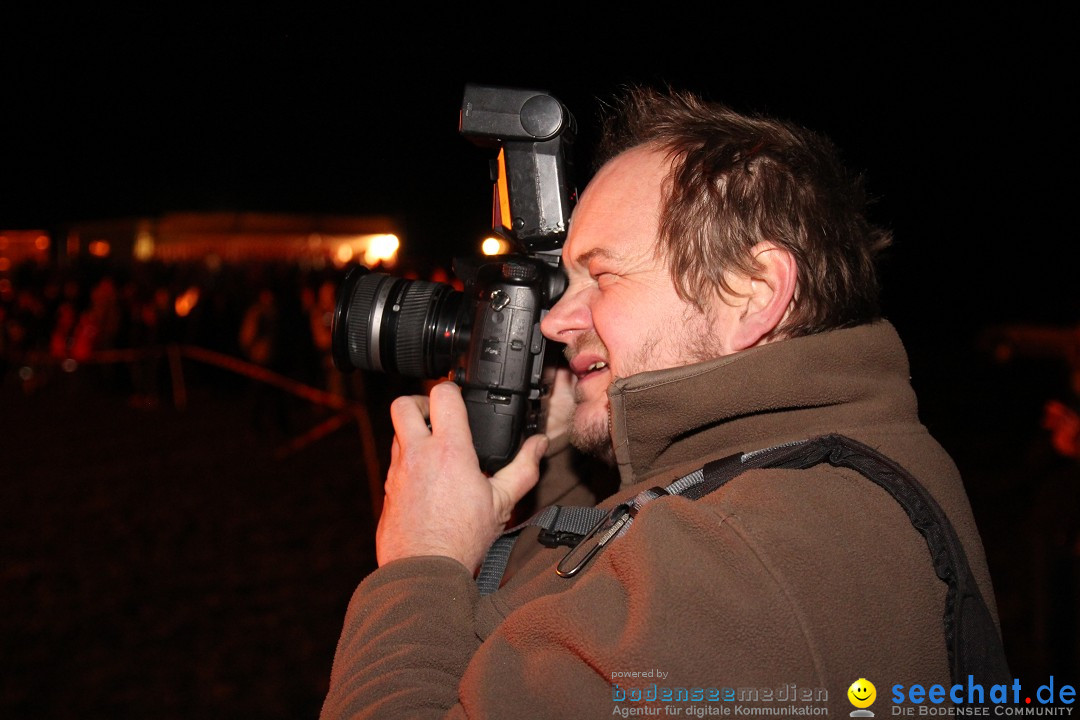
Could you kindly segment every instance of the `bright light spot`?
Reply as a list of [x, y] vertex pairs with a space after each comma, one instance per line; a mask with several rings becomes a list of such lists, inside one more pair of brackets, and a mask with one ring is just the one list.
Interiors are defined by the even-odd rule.
[[34, 371], [32, 367], [26, 366], [21, 366], [18, 372], [20, 379], [24, 381], [28, 381], [32, 379], [34, 375]]
[[50, 245], [50, 239], [44, 235], [40, 235], [35, 240], [35, 247], [39, 250], [43, 251], [48, 249]]
[[371, 236], [369, 240], [367, 247], [364, 253], [364, 264], [370, 266], [382, 261], [389, 262], [393, 260], [396, 254], [400, 244], [399, 240], [395, 235], [389, 234]]
[[336, 251], [336, 259], [339, 264], [343, 265], [353, 259], [354, 253], [352, 246], [348, 244], [341, 244]]
[[78, 365], [77, 361], [72, 358], [67, 358], [61, 362], [61, 367], [64, 372], [71, 373], [77, 369]]
[[155, 244], [153, 234], [146, 230], [140, 230], [137, 235], [133, 249], [133, 253], [136, 259], [143, 262], [151, 260], [154, 255]]
[[100, 240], [89, 242], [88, 248], [88, 252], [93, 255], [99, 257], [105, 257], [109, 255], [110, 251], [110, 245], [107, 241]]
[[199, 299], [199, 289], [194, 286], [188, 288], [185, 292], [176, 299], [175, 304], [175, 311], [178, 317], [186, 317], [197, 304]]
[[503, 254], [507, 252], [508, 247], [506, 242], [496, 237], [487, 237], [482, 243], [481, 248], [483, 253], [490, 256]]

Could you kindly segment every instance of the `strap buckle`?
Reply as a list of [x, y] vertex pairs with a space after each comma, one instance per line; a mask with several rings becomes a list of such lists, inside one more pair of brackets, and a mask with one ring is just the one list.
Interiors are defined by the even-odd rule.
[[[570, 578], [577, 574], [631, 519], [636, 510], [630, 503], [623, 503], [616, 506], [591, 529], [564, 557], [556, 567], [556, 574], [564, 578]], [[583, 554], [582, 558], [570, 567], [573, 557]], [[595, 538], [595, 543], [589, 542]]]
[[538, 535], [537, 540], [546, 547], [553, 548], [560, 546], [573, 547], [582, 540], [584, 536], [579, 533], [564, 531], [555, 531], [547, 529], [542, 529]]

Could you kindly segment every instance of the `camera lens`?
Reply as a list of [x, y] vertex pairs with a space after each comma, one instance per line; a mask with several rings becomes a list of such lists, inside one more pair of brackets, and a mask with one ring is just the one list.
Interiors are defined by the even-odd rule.
[[346, 372], [358, 368], [422, 378], [439, 378], [450, 373], [458, 348], [464, 348], [468, 341], [461, 316], [463, 294], [444, 283], [403, 279], [357, 267], [347, 274], [340, 290], [332, 327], [332, 350], [334, 362], [338, 369]]

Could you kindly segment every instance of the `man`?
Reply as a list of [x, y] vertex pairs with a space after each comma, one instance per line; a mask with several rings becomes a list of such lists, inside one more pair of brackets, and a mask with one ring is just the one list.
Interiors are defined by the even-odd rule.
[[[391, 406], [396, 435], [376, 543], [380, 567], [361, 584], [350, 604], [323, 716], [607, 717], [658, 688], [766, 688], [771, 701], [808, 690], [820, 707], [851, 711], [846, 692], [852, 682], [950, 684], [942, 622], [946, 586], [936, 577], [924, 539], [890, 495], [856, 472], [831, 468], [750, 471], [699, 501], [667, 496], [642, 507], [632, 526], [570, 580], [553, 572], [568, 550], [540, 548], [496, 593], [480, 597], [472, 577], [520, 498], [536, 484], [549, 437], [531, 437], [511, 464], [490, 479], [478, 470], [459, 390], [443, 382], [425, 398], [400, 398]], [[829, 433], [845, 434], [893, 458], [923, 482], [950, 517], [993, 613], [993, 591], [968, 501], [953, 463], [918, 421], [904, 350], [891, 325], [878, 318], [874, 258], [890, 238], [865, 220], [860, 184], [844, 172], [829, 141], [788, 123], [740, 115], [689, 95], [635, 90], [617, 108], [603, 148], [607, 159], [581, 196], [563, 253], [569, 287], [541, 324], [546, 338], [566, 346], [573, 395], [567, 433], [576, 447], [614, 460], [622, 487], [601, 505], [607, 508], [726, 456]]]

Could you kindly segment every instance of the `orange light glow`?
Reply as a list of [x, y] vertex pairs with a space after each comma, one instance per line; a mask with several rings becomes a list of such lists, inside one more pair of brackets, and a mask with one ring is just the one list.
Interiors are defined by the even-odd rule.
[[48, 249], [50, 245], [50, 241], [49, 237], [44, 235], [39, 235], [35, 240], [35, 245], [36, 249], [43, 251]]
[[175, 311], [178, 317], [186, 317], [197, 304], [199, 300], [199, 289], [194, 286], [188, 288], [185, 292], [176, 299], [175, 304]]
[[481, 245], [481, 249], [484, 254], [490, 256], [504, 254], [508, 251], [508, 246], [505, 240], [492, 236], [484, 239]]
[[0, 257], [0, 272], [5, 272], [9, 270], [11, 266], [11, 262], [9, 258], [5, 257]]
[[105, 257], [109, 255], [111, 248], [108, 242], [101, 240], [89, 242], [88, 249], [89, 253], [97, 257]]
[[336, 251], [336, 260], [341, 265], [348, 263], [353, 258], [354, 254], [353, 248], [347, 244], [341, 244]]
[[364, 264], [370, 266], [374, 265], [381, 261], [389, 263], [393, 261], [400, 245], [399, 239], [393, 234], [374, 235], [369, 239], [367, 247], [364, 253]]
[[147, 230], [141, 228], [136, 237], [133, 249], [133, 254], [137, 260], [145, 262], [153, 259], [155, 246], [153, 235]]

